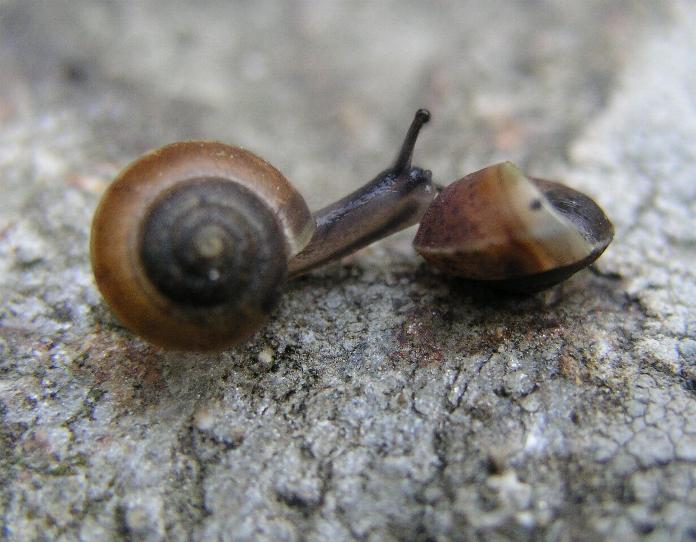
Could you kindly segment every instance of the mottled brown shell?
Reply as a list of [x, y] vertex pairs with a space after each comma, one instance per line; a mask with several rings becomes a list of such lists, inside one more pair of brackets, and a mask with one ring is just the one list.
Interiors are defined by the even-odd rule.
[[[314, 222], [304, 200], [279, 171], [249, 151], [222, 143], [191, 141], [171, 144], [141, 157], [122, 171], [104, 194], [93, 219], [90, 247], [93, 270], [100, 291], [122, 323], [154, 344], [185, 350], [213, 350], [240, 343], [254, 333], [268, 318], [278, 299], [287, 274], [287, 260], [305, 246], [314, 233]], [[178, 281], [191, 279], [180, 289]]]
[[505, 162], [475, 172], [446, 187], [425, 213], [414, 241], [415, 248], [428, 262], [445, 273], [474, 280], [488, 281], [491, 285], [505, 289], [527, 292], [537, 291], [558, 283], [591, 263], [603, 253], [613, 237], [613, 227], [601, 209], [588, 197], [559, 183], [528, 178], [513, 164]]

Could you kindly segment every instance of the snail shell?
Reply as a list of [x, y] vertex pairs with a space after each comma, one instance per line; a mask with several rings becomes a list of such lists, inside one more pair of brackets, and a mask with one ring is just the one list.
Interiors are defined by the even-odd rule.
[[213, 350], [239, 343], [249, 337], [267, 320], [281, 293], [287, 274], [287, 260], [303, 249], [314, 233], [315, 224], [303, 198], [277, 169], [249, 151], [217, 142], [193, 141], [171, 144], [141, 157], [125, 169], [108, 188], [93, 218], [90, 248], [93, 271], [100, 291], [122, 323], [151, 342], [161, 346], [189, 350]]
[[542, 290], [566, 279], [598, 258], [613, 239], [613, 227], [600, 207], [588, 197], [559, 183], [526, 177], [513, 163], [506, 162], [485, 168], [447, 186], [426, 211], [414, 241], [415, 248], [428, 262], [445, 273], [469, 279], [483, 281], [500, 288], [523, 292]]

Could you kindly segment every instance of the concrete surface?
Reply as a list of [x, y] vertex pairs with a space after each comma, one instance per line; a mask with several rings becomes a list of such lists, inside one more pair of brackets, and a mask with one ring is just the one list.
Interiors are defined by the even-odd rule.
[[[696, 7], [692, 1], [590, 1], [296, 2], [35, 1], [1, 0], [0, 9], [0, 523], [6, 540], [668, 540], [696, 540], [696, 94]], [[513, 160], [535, 175], [562, 179], [596, 197], [616, 224], [616, 240], [596, 266], [551, 291], [528, 298], [507, 297], [433, 274], [410, 248], [412, 229], [291, 285], [271, 324], [245, 346], [222, 354], [196, 355], [166, 352], [145, 344], [118, 325], [94, 288], [87, 256], [89, 223], [99, 195], [118, 170], [140, 153], [180, 138], [215, 138], [249, 147], [287, 173], [315, 208], [359, 185], [390, 162], [415, 108], [430, 107], [434, 120], [424, 131], [415, 160], [443, 183], [501, 159]]]

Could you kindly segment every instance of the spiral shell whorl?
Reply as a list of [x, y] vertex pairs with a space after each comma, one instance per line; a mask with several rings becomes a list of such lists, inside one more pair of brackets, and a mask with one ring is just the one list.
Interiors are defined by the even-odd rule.
[[247, 339], [266, 322], [279, 298], [286, 278], [288, 257], [306, 244], [314, 231], [314, 223], [303, 199], [282, 174], [266, 162], [244, 149], [215, 142], [184, 142], [167, 146], [142, 157], [124, 170], [105, 193], [94, 217], [90, 246], [92, 266], [98, 287], [121, 322], [154, 344], [184, 350], [214, 350], [237, 344]]
[[[242, 186], [222, 179], [209, 178], [191, 180], [167, 192], [152, 206], [143, 226], [139, 251], [144, 270], [151, 283], [167, 298], [188, 308], [226, 306], [232, 311], [246, 302], [250, 292], [255, 293], [271, 289], [284, 280], [286, 266], [276, 256], [283, 253], [282, 234], [270, 210], [257, 198]], [[263, 304], [272, 305], [270, 301], [258, 300]]]

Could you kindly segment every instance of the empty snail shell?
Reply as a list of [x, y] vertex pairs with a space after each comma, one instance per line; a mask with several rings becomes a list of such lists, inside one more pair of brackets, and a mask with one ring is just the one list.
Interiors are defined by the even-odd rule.
[[91, 262], [98, 287], [122, 324], [156, 345], [185, 350], [215, 350], [238, 344], [258, 330], [269, 318], [280, 297], [289, 271], [293, 277], [354, 251], [379, 238], [417, 222], [434, 195], [430, 180], [430, 172], [411, 166], [411, 156], [420, 129], [429, 119], [429, 112], [420, 109], [414, 119], [395, 164], [359, 190], [312, 215], [301, 195], [277, 169], [247, 150], [217, 142], [197, 141], [174, 143], [140, 157], [119, 174], [103, 196], [93, 219], [90, 243]]
[[600, 207], [587, 196], [559, 183], [527, 177], [513, 164], [506, 162], [481, 169], [446, 187], [425, 212], [414, 242], [415, 249], [431, 264], [444, 273], [478, 281], [485, 281], [495, 287], [518, 292], [533, 292], [547, 288], [564, 280], [596, 260], [613, 239], [613, 227]]

